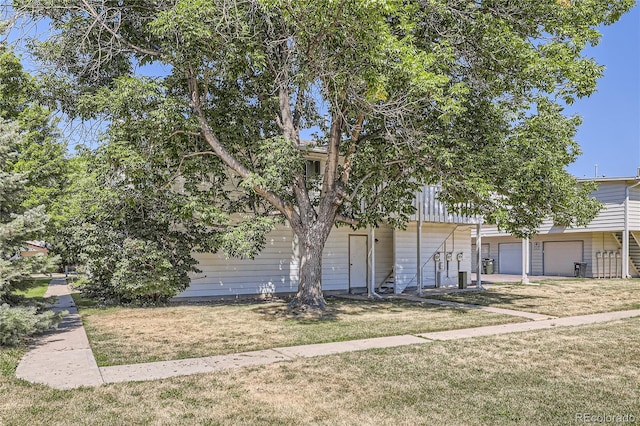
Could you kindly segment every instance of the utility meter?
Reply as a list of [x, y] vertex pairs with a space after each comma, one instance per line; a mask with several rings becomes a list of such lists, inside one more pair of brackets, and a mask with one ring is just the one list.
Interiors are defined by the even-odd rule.
[[447, 252], [446, 255], [446, 261], [448, 261], [448, 262], [452, 260], [452, 252]]
[[457, 255], [457, 261], [459, 261], [459, 262], [463, 260], [463, 252], [459, 252]]
[[602, 258], [602, 252], [596, 252], [596, 258]]
[[438, 262], [440, 259], [440, 252], [436, 252], [433, 257], [434, 261]]

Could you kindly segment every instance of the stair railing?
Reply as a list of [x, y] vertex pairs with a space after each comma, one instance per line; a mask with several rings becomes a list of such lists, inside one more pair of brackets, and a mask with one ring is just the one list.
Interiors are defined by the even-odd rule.
[[[454, 229], [450, 232], [438, 247], [427, 259], [420, 267], [421, 277], [425, 276], [424, 275], [424, 268], [442, 248], [457, 229], [460, 225], [456, 225]], [[417, 271], [416, 273], [407, 284], [405, 287], [406, 288], [417, 279]], [[422, 289], [422, 283], [417, 283], [419, 293]]]
[[[387, 276], [376, 286], [376, 290], [379, 290], [394, 274], [394, 269], [392, 266], [391, 270]], [[394, 283], [394, 290], [395, 288], [395, 281]]]

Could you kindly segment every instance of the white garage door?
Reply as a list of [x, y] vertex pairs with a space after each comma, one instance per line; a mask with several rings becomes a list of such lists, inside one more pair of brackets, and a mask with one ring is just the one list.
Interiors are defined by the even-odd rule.
[[498, 272], [501, 274], [522, 274], [522, 243], [518, 242], [519, 243], [503, 243], [499, 244]]
[[583, 261], [583, 241], [571, 241], [569, 242], [543, 242], [543, 271], [544, 275], [564, 276], [574, 276], [574, 263]]

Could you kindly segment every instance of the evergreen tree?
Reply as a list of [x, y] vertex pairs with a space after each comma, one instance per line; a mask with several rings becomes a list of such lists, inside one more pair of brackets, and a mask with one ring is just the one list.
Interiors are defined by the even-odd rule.
[[26, 241], [46, 239], [47, 234], [51, 236], [52, 224], [48, 212], [54, 211], [54, 202], [60, 195], [65, 184], [65, 148], [58, 140], [50, 112], [37, 101], [38, 89], [35, 79], [25, 72], [17, 57], [4, 45], [0, 44], [0, 345], [11, 345], [20, 343], [24, 338], [45, 330], [57, 324], [61, 316], [45, 310], [43, 305], [31, 302], [16, 294], [16, 290], [26, 289], [33, 281], [30, 276], [50, 268], [53, 257], [21, 257], [20, 252]]
[[16, 124], [0, 120], [0, 345], [18, 344], [24, 337], [46, 330], [58, 322], [59, 317], [34, 306], [24, 306], [23, 298], [14, 294], [15, 290], [24, 288], [30, 281], [30, 275], [36, 272], [40, 272], [46, 263], [45, 259], [34, 257], [24, 258], [20, 256], [20, 249], [27, 240], [33, 239], [41, 235], [49, 218], [44, 212], [44, 206], [28, 209], [23, 209], [22, 204], [27, 195], [24, 176], [12, 171], [12, 164], [18, 154], [17, 149], [21, 139]]

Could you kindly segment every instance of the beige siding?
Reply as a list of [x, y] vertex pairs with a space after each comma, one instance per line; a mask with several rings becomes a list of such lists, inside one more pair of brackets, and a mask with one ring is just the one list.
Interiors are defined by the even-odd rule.
[[[604, 252], [613, 253], [622, 252], [621, 243], [616, 240], [612, 233], [607, 232], [592, 233], [591, 243], [591, 252], [587, 261], [591, 264], [588, 267], [592, 277], [603, 277], [614, 276], [621, 273], [621, 259], [613, 257], [610, 265], [607, 259], [606, 262], [602, 257], [598, 259], [597, 254]], [[638, 276], [637, 273], [630, 264], [630, 272], [632, 276]]]
[[190, 287], [176, 297], [225, 296], [232, 296], [238, 294], [268, 294], [295, 291], [297, 286], [297, 268], [291, 268], [293, 259], [292, 242], [292, 233], [290, 227], [282, 226], [268, 234], [267, 244], [262, 252], [254, 259], [242, 259], [232, 258], [226, 259], [222, 253], [197, 253], [193, 255], [199, 262], [198, 268], [203, 272], [193, 275]]
[[375, 238], [377, 241], [375, 244], [375, 259], [376, 263], [375, 280], [376, 285], [380, 284], [388, 275], [392, 270], [394, 264], [393, 247], [393, 236], [394, 230], [390, 227], [385, 225], [375, 230]]
[[[438, 224], [428, 223], [423, 225], [422, 238], [422, 249], [420, 265], [422, 267], [423, 275], [422, 283], [423, 287], [434, 286], [436, 281], [436, 269], [440, 266], [442, 280], [440, 285], [447, 286], [457, 285], [458, 271], [468, 271], [467, 281], [470, 282], [471, 262], [471, 242], [469, 226], [458, 226], [451, 224]], [[406, 230], [396, 230], [395, 235], [396, 258], [395, 277], [398, 288], [402, 290], [408, 287], [416, 287], [417, 263], [417, 222], [410, 222]], [[439, 265], [433, 260], [432, 255], [437, 252], [441, 252], [441, 260]], [[446, 252], [452, 252], [452, 261], [447, 264], [445, 257]], [[463, 253], [463, 259], [460, 263], [459, 270], [456, 255], [461, 252]]]
[[[227, 259], [220, 253], [198, 253], [194, 255], [199, 262], [200, 274], [193, 274], [189, 288], [176, 297], [223, 296], [269, 294], [297, 291], [298, 275], [298, 259], [292, 231], [289, 226], [282, 226], [269, 233], [266, 248], [254, 259]], [[349, 258], [348, 243], [350, 234], [361, 235], [368, 235], [367, 230], [352, 231], [348, 226], [332, 229], [323, 254], [323, 287], [324, 291], [349, 290]], [[378, 241], [375, 248], [376, 266], [376, 282], [382, 281], [391, 270], [393, 263], [393, 230], [385, 225], [376, 230], [375, 237]]]
[[[598, 189], [593, 194], [596, 198], [604, 204], [604, 208], [592, 222], [588, 225], [588, 230], [593, 231], [620, 230], [624, 228], [624, 207], [626, 182], [601, 182]], [[571, 230], [566, 231], [571, 233]]]
[[[366, 229], [355, 231], [348, 227], [341, 227], [333, 229], [325, 246], [323, 257], [323, 290], [349, 290], [349, 235], [369, 235]], [[374, 239], [375, 247], [375, 261], [376, 265], [375, 278], [376, 283], [381, 282], [391, 270], [393, 263], [393, 247], [392, 243], [393, 231], [389, 226], [383, 225], [375, 231]], [[370, 252], [372, 242], [367, 239], [368, 251]]]
[[582, 242], [582, 247], [583, 251], [582, 256], [582, 261], [587, 263], [587, 276], [591, 275], [592, 262], [590, 261], [592, 249], [592, 239], [591, 235], [580, 233], [576, 233], [574, 234], [537, 236], [531, 239], [531, 245], [530, 249], [531, 259], [531, 275], [543, 275], [544, 269], [544, 242], [561, 242], [578, 241]]
[[[562, 227], [553, 225], [551, 220], [544, 221], [539, 230], [540, 235], [546, 234], [553, 235], [572, 233], [580, 233], [598, 231], [621, 231], [624, 227], [624, 215], [625, 211], [624, 206], [627, 183], [623, 181], [614, 181], [610, 182], [600, 182], [598, 189], [591, 194], [604, 204], [603, 208], [597, 216], [587, 227], [571, 228]], [[630, 189], [629, 225], [631, 230], [640, 230], [640, 187]], [[482, 231], [483, 237], [490, 237], [505, 236], [506, 233], [498, 231], [497, 227], [488, 225], [484, 225]]]
[[521, 243], [521, 240], [511, 236], [506, 236], [485, 238], [484, 234], [483, 232], [482, 244], [489, 244], [489, 258], [494, 259], [494, 273], [500, 273], [499, 254], [499, 245], [505, 243]]
[[354, 231], [347, 227], [334, 228], [326, 243], [323, 255], [323, 289], [331, 291], [340, 290], [348, 290], [349, 286], [349, 235], [367, 235], [367, 230], [360, 230]]

